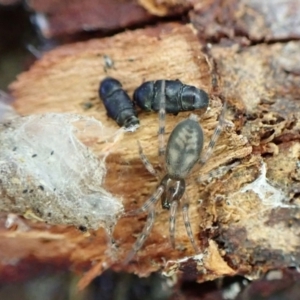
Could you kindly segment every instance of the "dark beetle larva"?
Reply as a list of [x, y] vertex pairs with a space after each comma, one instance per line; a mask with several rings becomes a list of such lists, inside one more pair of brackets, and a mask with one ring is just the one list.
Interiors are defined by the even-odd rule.
[[135, 109], [133, 103], [128, 95], [122, 88], [121, 83], [117, 80], [110, 77], [106, 77], [100, 84], [99, 95], [102, 100], [107, 111], [107, 115], [116, 121], [119, 126], [124, 126], [125, 128], [136, 127], [139, 125], [139, 120]]
[[[165, 90], [166, 112], [176, 114], [182, 111], [202, 110], [202, 114], [205, 112], [209, 104], [209, 99], [208, 94], [204, 91], [193, 86], [183, 84], [180, 80], [165, 80]], [[134, 102], [141, 108], [146, 111], [159, 111], [159, 104], [161, 97], [161, 85], [163, 80], [158, 80], [156, 81], [149, 81], [144, 83], [135, 90], [134, 95]]]
[[[125, 264], [129, 262], [141, 248], [152, 230], [156, 214], [156, 205], [160, 198], [162, 207], [170, 211], [169, 216], [169, 230], [171, 245], [175, 249], [175, 228], [177, 208], [181, 208], [184, 224], [190, 241], [196, 253], [199, 253], [199, 248], [194, 238], [189, 213], [189, 200], [186, 191], [186, 180], [194, 167], [200, 168], [204, 165], [211, 155], [217, 140], [225, 125], [225, 121], [224, 116], [226, 108], [226, 101], [224, 104], [219, 120], [218, 124], [211, 138], [206, 151], [202, 154], [204, 139], [204, 134], [197, 115], [191, 114], [189, 118], [183, 120], [177, 124], [171, 133], [166, 146], [164, 141], [165, 129], [165, 115], [168, 95], [167, 86], [167, 81], [161, 80], [159, 81], [146, 83], [145, 87], [151, 87], [150, 92], [156, 89], [153, 100], [159, 94], [159, 119], [158, 142], [158, 153], [161, 164], [161, 168], [165, 172], [156, 171], [151, 163], [143, 152], [141, 145], [139, 143], [139, 151], [141, 159], [146, 169], [160, 181], [155, 190], [140, 208], [126, 213], [127, 217], [134, 216], [141, 213], [147, 212], [148, 214], [144, 228], [134, 244], [132, 249], [125, 261]], [[157, 88], [156, 84], [160, 84], [160, 92]]]

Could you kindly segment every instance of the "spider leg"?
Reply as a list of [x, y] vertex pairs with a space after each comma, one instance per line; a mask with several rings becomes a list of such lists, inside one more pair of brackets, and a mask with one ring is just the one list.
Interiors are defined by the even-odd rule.
[[158, 152], [159, 160], [161, 166], [164, 166], [165, 145], [165, 128], [166, 108], [165, 89], [165, 80], [162, 80], [161, 87], [161, 91], [160, 95], [161, 95], [160, 99], [159, 118], [159, 123], [158, 140], [159, 148]]
[[161, 196], [164, 190], [164, 188], [163, 186], [159, 186], [153, 195], [139, 208], [135, 210], [130, 211], [124, 214], [124, 217], [127, 217], [137, 215], [144, 212], [149, 211], [154, 204], [155, 206], [155, 204]]
[[237, 161], [229, 165], [222, 166], [209, 172], [208, 174], [203, 174], [198, 177], [197, 181], [200, 182], [208, 183], [212, 181], [214, 179], [219, 179], [235, 167], [239, 165], [240, 163], [241, 162]]
[[128, 255], [124, 262], [124, 264], [128, 264], [136, 254], [141, 248], [149, 235], [152, 229], [155, 219], [155, 210], [154, 205], [151, 205], [149, 209], [149, 213], [147, 217], [147, 220], [142, 232], [139, 236], [134, 245], [132, 249]]
[[149, 173], [158, 178], [159, 178], [158, 174], [151, 163], [143, 152], [142, 146], [141, 145], [139, 141], [139, 140], [137, 141], [139, 149], [139, 154], [142, 161], [145, 167], [148, 171]]
[[178, 202], [177, 201], [173, 201], [171, 205], [170, 212], [169, 222], [169, 226], [170, 240], [172, 248], [175, 248], [175, 227], [176, 215], [178, 204]]
[[203, 166], [210, 157], [211, 156], [215, 145], [223, 129], [226, 124], [225, 118], [225, 114], [227, 106], [227, 102], [225, 101], [222, 111], [219, 118], [218, 124], [212, 136], [207, 149], [203, 156], [202, 154], [198, 163], [202, 166]]
[[116, 241], [113, 236], [113, 226], [108, 226], [105, 231], [106, 231], [106, 235], [108, 243], [108, 250], [107, 248], [106, 252], [113, 260], [116, 260], [118, 257], [116, 243]]
[[189, 208], [189, 204], [186, 196], [183, 197], [184, 201], [182, 207], [182, 211], [184, 223], [187, 233], [187, 234], [194, 249], [196, 253], [199, 253], [200, 251], [197, 245], [196, 244], [192, 230], [191, 226], [188, 212]]

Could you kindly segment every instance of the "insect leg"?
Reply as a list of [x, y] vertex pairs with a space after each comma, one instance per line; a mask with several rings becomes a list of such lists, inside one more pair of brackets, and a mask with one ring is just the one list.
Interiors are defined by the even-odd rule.
[[172, 248], [175, 248], [175, 227], [176, 215], [178, 204], [178, 202], [177, 201], [173, 201], [170, 208], [169, 226], [170, 240]]
[[127, 217], [137, 215], [144, 212], [149, 211], [152, 206], [155, 205], [155, 204], [161, 196], [164, 190], [164, 188], [163, 186], [159, 186], [153, 195], [139, 208], [135, 210], [130, 211], [126, 213], [125, 213], [124, 217]]
[[189, 204], [186, 196], [185, 195], [183, 199], [184, 201], [182, 206], [182, 210], [183, 218], [184, 222], [187, 233], [187, 234], [194, 249], [196, 253], [199, 253], [200, 251], [197, 245], [196, 244], [192, 230], [191, 226], [188, 212], [189, 208]]
[[214, 147], [224, 127], [226, 123], [225, 118], [225, 114], [227, 106], [227, 102], [225, 100], [225, 102], [222, 109], [217, 126], [215, 129], [210, 141], [207, 149], [203, 156], [202, 154], [199, 161], [199, 163], [201, 166], [205, 164], [212, 154]]
[[165, 80], [161, 80], [161, 87], [159, 111], [159, 128], [158, 137], [159, 149], [158, 153], [160, 165], [164, 166], [165, 145], [165, 126], [166, 108], [165, 89]]
[[152, 204], [149, 208], [149, 213], [147, 217], [147, 220], [142, 232], [139, 236], [134, 245], [132, 250], [130, 252], [126, 259], [125, 258], [124, 264], [128, 264], [136, 254], [141, 248], [149, 235], [152, 229], [154, 223], [155, 217], [155, 209], [153, 205]]
[[143, 152], [142, 146], [141, 145], [139, 141], [137, 141], [139, 149], [139, 154], [142, 161], [145, 167], [148, 171], [150, 173], [156, 177], [158, 178], [159, 177], [156, 171], [151, 163]]

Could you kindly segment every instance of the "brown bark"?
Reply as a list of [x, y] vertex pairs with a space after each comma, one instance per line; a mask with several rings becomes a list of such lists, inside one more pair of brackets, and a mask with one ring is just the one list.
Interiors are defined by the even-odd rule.
[[218, 40], [225, 37], [238, 40], [242, 43], [247, 44], [254, 42], [274, 41], [300, 38], [299, 23], [300, 7], [297, 0], [280, 1], [266, 1], [262, 2], [255, 0], [231, 0], [225, 1], [219, 0], [215, 1], [211, 0], [201, 1], [195, 0], [191, 0], [194, 9], [190, 11], [191, 22], [193, 23], [203, 38], [208, 39]]
[[[218, 91], [229, 101], [225, 119], [232, 122], [232, 126], [223, 131], [212, 156], [201, 170], [203, 176], [214, 169], [238, 161], [239, 165], [209, 182], [196, 183], [200, 170], [195, 170], [188, 178], [187, 194], [190, 200], [190, 217], [193, 231], [202, 253], [195, 257], [180, 216], [178, 216], [176, 235], [177, 249], [170, 248], [168, 237], [168, 213], [157, 206], [157, 215], [154, 229], [136, 258], [137, 262], [126, 266], [121, 264], [144, 224], [145, 216], [120, 219], [113, 234], [118, 244], [118, 258], [112, 268], [135, 272], [143, 277], [162, 268], [166, 275], [180, 274], [185, 278], [203, 280], [213, 279], [227, 274], [242, 274], [252, 276], [275, 266], [293, 265], [299, 258], [299, 160], [300, 154], [299, 91], [299, 77], [293, 59], [295, 53], [299, 53], [300, 43], [291, 42], [286, 44], [260, 45], [242, 49], [239, 44], [212, 46], [211, 54], [218, 66], [217, 71], [220, 79]], [[48, 53], [27, 72], [20, 75], [11, 88], [15, 99], [15, 107], [20, 114], [55, 112], [74, 112], [97, 118], [109, 128], [119, 129], [114, 121], [107, 118], [105, 110], [97, 95], [99, 81], [108, 75], [119, 79], [129, 94], [145, 80], [153, 80], [162, 78], [177, 79], [208, 91], [211, 97], [210, 109], [200, 121], [204, 130], [206, 147], [217, 123], [222, 107], [222, 103], [212, 84], [214, 77], [211, 66], [203, 52], [195, 30], [191, 25], [168, 24], [163, 26], [123, 33], [110, 38], [101, 39], [60, 47]], [[87, 285], [92, 278], [111, 265], [110, 255], [105, 252], [106, 248], [104, 231], [100, 229], [88, 237], [70, 227], [53, 226], [25, 221], [32, 228], [28, 231], [7, 231], [2, 224], [0, 231], [1, 239], [5, 245], [1, 251], [1, 271], [6, 269], [6, 261], [17, 259], [26, 262], [33, 254], [37, 262], [58, 264], [63, 259], [77, 269], [95, 264], [82, 280], [81, 286]], [[140, 113], [141, 126], [135, 133], [126, 133], [107, 160], [106, 188], [113, 194], [122, 198], [126, 210], [137, 208], [154, 192], [158, 183], [145, 169], [139, 157], [135, 140], [140, 140], [144, 151], [156, 168], [159, 164], [157, 157], [157, 140], [158, 118], [157, 113]], [[187, 117], [190, 113], [181, 113], [176, 116], [166, 115], [166, 136], [178, 122]], [[108, 55], [114, 62], [114, 68], [105, 68], [104, 55]], [[97, 154], [100, 150], [87, 138], [83, 141]]]
[[[65, 38], [70, 39], [70, 35], [74, 35], [86, 32], [92, 33], [96, 31], [110, 32], [122, 29], [131, 26], [135, 26], [155, 21], [160, 16], [172, 16], [181, 14], [189, 8], [190, 4], [186, 1], [178, 0], [166, 1], [138, 0], [140, 1], [130, 0], [88, 0], [82, 1], [78, 0], [68, 1], [63, 1], [49, 0], [45, 1], [37, 0], [31, 0], [27, 2], [31, 9], [40, 16], [36, 20], [36, 24], [45, 38]], [[39, 22], [42, 15], [43, 17], [43, 22]]]

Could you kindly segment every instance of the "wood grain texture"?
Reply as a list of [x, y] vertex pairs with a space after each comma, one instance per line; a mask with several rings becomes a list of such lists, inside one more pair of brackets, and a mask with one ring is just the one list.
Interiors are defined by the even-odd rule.
[[[143, 276], [163, 268], [165, 275], [179, 275], [185, 278], [201, 281], [238, 273], [251, 276], [276, 265], [287, 265], [298, 259], [299, 227], [298, 191], [299, 183], [297, 164], [299, 160], [299, 114], [295, 109], [300, 104], [294, 97], [283, 99], [286, 89], [299, 95], [295, 90], [298, 78], [290, 72], [289, 81], [285, 80], [285, 70], [289, 65], [289, 54], [300, 47], [298, 42], [287, 45], [262, 45], [246, 48], [234, 44], [229, 47], [214, 45], [210, 52], [217, 64], [217, 71], [220, 78], [218, 92], [212, 84], [211, 64], [203, 52], [195, 30], [191, 25], [170, 24], [158, 27], [126, 32], [109, 38], [92, 40], [60, 47], [48, 53], [27, 72], [20, 75], [11, 87], [15, 100], [14, 105], [18, 112], [24, 115], [49, 112], [75, 112], [97, 118], [109, 128], [119, 129], [114, 121], [106, 117], [105, 111], [97, 96], [98, 82], [108, 75], [117, 78], [132, 97], [133, 90], [145, 80], [165, 79], [177, 79], [205, 90], [210, 94], [210, 109], [201, 119], [207, 145], [217, 123], [223, 105], [218, 94], [220, 91], [229, 103], [225, 119], [233, 123], [222, 134], [209, 161], [201, 170], [202, 175], [237, 160], [240, 164], [209, 182], [196, 182], [200, 170], [194, 170], [188, 180], [187, 194], [190, 200], [190, 215], [193, 231], [202, 253], [196, 257], [186, 234], [182, 219], [178, 216], [176, 235], [177, 249], [170, 248], [168, 237], [168, 213], [157, 206], [158, 215], [152, 233], [136, 258], [136, 262], [126, 266], [121, 264], [144, 224], [145, 216], [120, 219], [114, 233], [118, 246], [118, 260], [112, 262], [110, 253], [106, 252], [105, 234], [101, 229], [87, 237], [74, 229], [28, 222], [32, 228], [27, 232], [9, 232], [2, 226], [0, 230], [1, 239], [5, 241], [7, 247], [1, 252], [2, 269], [6, 269], [3, 261], [10, 259], [25, 260], [34, 252], [37, 259], [48, 263], [59, 261], [63, 257], [75, 268], [82, 270], [94, 265], [82, 280], [81, 287], [89, 283], [91, 279], [113, 263], [113, 269], [131, 271]], [[136, 140], [140, 140], [145, 153], [154, 165], [158, 168], [157, 147], [158, 114], [141, 112], [139, 116], [141, 121], [141, 128], [133, 133], [126, 133], [107, 160], [106, 188], [113, 194], [122, 198], [126, 210], [138, 208], [154, 191], [158, 183], [145, 169], [139, 157]], [[167, 137], [176, 124], [190, 113], [181, 113], [176, 116], [167, 115], [166, 132]], [[266, 190], [259, 178], [284, 196], [276, 202], [271, 200], [277, 195], [259, 193], [256, 189]], [[85, 137], [81, 140], [97, 154], [97, 144]], [[105, 68], [104, 55], [108, 55], [114, 62], [114, 68]], [[19, 239], [26, 244], [24, 251], [15, 249]], [[281, 221], [276, 224], [274, 220], [279, 214]], [[26, 239], [33, 239], [34, 243], [25, 243]], [[48, 247], [55, 247], [56, 251], [47, 251]], [[278, 109], [281, 104], [286, 109]], [[286, 60], [281, 59], [285, 52]], [[263, 174], [264, 167], [267, 173]]]
[[86, 1], [76, 0], [70, 1], [66, 0], [62, 1], [50, 0], [45, 1], [37, 0], [31, 0], [27, 2], [30, 9], [37, 14], [34, 17], [35, 23], [45, 38], [57, 38], [69, 41], [74, 36], [86, 33], [94, 34], [97, 30], [103, 33], [119, 31], [125, 28], [146, 24], [157, 21], [159, 16], [171, 17], [179, 15], [188, 10], [191, 5], [187, 1], [179, 0], [164, 1], [142, 0], [137, 1], [133, 0], [84, 0]]

